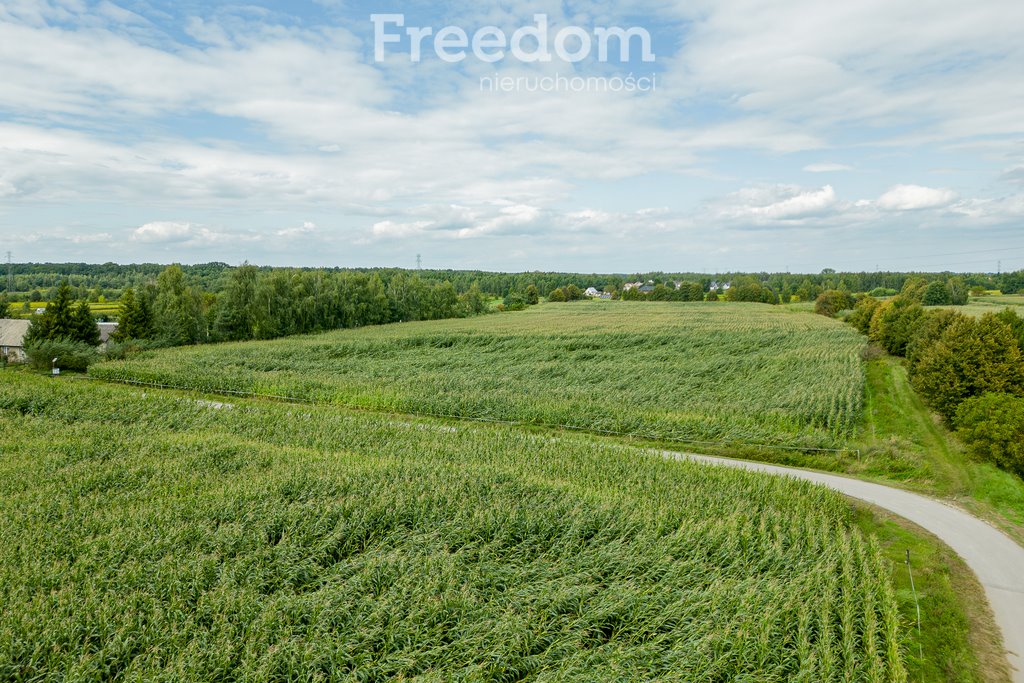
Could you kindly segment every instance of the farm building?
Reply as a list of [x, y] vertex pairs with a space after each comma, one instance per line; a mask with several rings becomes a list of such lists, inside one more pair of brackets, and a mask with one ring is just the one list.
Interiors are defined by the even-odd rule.
[[23, 339], [29, 328], [30, 321], [15, 319], [0, 319], [0, 355], [10, 361], [15, 362], [23, 361], [25, 357], [23, 346]]
[[585, 292], [585, 296], [592, 298], [596, 298], [601, 296], [601, 292], [594, 287], [588, 287]]
[[97, 326], [100, 332], [100, 340], [101, 346], [105, 348], [111, 336], [117, 329], [119, 323], [113, 322], [98, 322]]

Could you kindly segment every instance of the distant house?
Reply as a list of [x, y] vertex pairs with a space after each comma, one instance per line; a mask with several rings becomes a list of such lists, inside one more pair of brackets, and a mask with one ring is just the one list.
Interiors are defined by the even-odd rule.
[[644, 286], [644, 282], [636, 282], [634, 283], [625, 283], [623, 286], [623, 291], [629, 291], [634, 289], [638, 289]]
[[731, 283], [725, 282], [712, 281], [709, 286], [709, 291], [728, 291], [731, 287]]
[[100, 343], [101, 347], [106, 348], [112, 334], [118, 329], [118, 322], [98, 322], [97, 327], [100, 333]]
[[601, 292], [594, 287], [588, 287], [585, 291], [585, 296], [592, 298], [597, 298], [601, 296]]
[[639, 292], [647, 294], [653, 292], [655, 289], [655, 285], [651, 284], [645, 284], [639, 287]]
[[0, 319], [0, 356], [11, 362], [23, 362], [26, 358], [23, 346], [23, 340], [30, 326], [30, 321], [15, 319]]

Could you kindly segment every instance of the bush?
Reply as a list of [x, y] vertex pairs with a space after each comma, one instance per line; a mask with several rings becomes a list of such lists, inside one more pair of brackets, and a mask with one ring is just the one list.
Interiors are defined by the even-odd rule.
[[872, 296], [866, 296], [857, 302], [852, 313], [846, 318], [847, 322], [863, 334], [867, 335], [869, 333], [871, 320], [875, 312], [881, 303]]
[[964, 316], [954, 319], [935, 342], [922, 351], [915, 364], [910, 368], [912, 384], [945, 418], [952, 420], [960, 404], [966, 400], [990, 392], [1024, 395], [1024, 365], [1021, 360], [1021, 353], [1011, 329], [989, 313], [978, 320]]
[[[25, 349], [30, 366], [39, 370], [50, 370], [53, 365], [59, 368], [69, 370], [85, 371], [88, 366], [100, 358], [94, 346], [85, 343], [63, 339], [35, 341]], [[56, 358], [56, 363], [52, 362]]]
[[106, 360], [123, 360], [131, 358], [140, 354], [145, 351], [155, 349], [166, 348], [170, 345], [157, 341], [134, 339], [129, 339], [124, 341], [108, 341], [104, 354]]
[[925, 312], [912, 331], [906, 350], [906, 356], [912, 371], [926, 351], [931, 345], [938, 341], [947, 328], [962, 316], [961, 314], [949, 309], [933, 309]]
[[958, 434], [976, 457], [1024, 477], [1024, 398], [1000, 393], [987, 393], [962, 402], [956, 413], [955, 423], [958, 428]]
[[911, 299], [901, 295], [883, 303], [877, 307], [872, 316], [869, 327], [869, 335], [870, 339], [881, 346], [892, 355], [903, 356], [919, 318], [924, 314], [923, 308]]
[[841, 311], [855, 308], [856, 302], [852, 295], [845, 291], [839, 290], [824, 290], [817, 298], [815, 304], [815, 312], [818, 314], [833, 317]]
[[926, 306], [939, 306], [952, 304], [952, 299], [951, 292], [943, 282], [937, 280], [930, 283], [925, 290], [922, 299], [922, 304]]

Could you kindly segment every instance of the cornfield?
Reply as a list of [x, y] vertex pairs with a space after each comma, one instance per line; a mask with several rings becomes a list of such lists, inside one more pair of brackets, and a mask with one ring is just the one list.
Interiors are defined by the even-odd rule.
[[598, 302], [541, 306], [525, 312], [462, 320], [400, 324], [265, 342], [170, 349], [131, 360], [95, 365], [89, 374], [101, 379], [139, 381], [205, 390], [275, 395], [382, 411], [560, 425], [667, 439], [832, 448], [844, 446], [860, 421], [864, 378], [859, 353], [864, 343], [854, 330], [828, 319], [755, 304], [712, 304]]
[[[242, 401], [221, 405], [158, 391], [7, 373], [0, 382], [0, 648], [0, 681], [228, 680], [480, 680], [903, 681], [901, 625], [879, 549], [852, 525], [851, 509], [839, 496], [806, 483], [669, 460], [640, 450], [602, 446], [572, 434], [556, 439], [510, 427], [442, 424], [339, 409]], [[493, 339], [502, 340], [501, 326], [520, 324], [510, 317], [491, 324]], [[305, 340], [298, 347], [313, 356], [322, 340]], [[764, 334], [779, 335], [776, 322], [768, 320]], [[420, 331], [392, 341], [423, 339]]]

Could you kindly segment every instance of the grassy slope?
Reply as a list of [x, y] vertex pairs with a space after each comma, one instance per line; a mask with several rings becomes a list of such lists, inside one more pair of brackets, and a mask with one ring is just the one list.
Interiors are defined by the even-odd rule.
[[0, 528], [0, 679], [314, 680], [348, 676], [367, 681], [400, 678], [491, 680], [901, 680], [893, 601], [882, 560], [841, 498], [809, 484], [665, 460], [571, 436], [556, 440], [505, 427], [451, 426], [317, 408], [243, 402], [221, 410], [186, 397], [6, 372], [0, 383], [0, 509], [8, 523]]
[[1024, 481], [989, 464], [972, 461], [955, 438], [938, 418], [926, 406], [910, 385], [905, 368], [899, 360], [886, 357], [868, 363], [865, 412], [864, 451], [872, 456], [870, 462], [860, 473], [875, 477], [893, 480], [911, 488], [953, 499], [976, 514], [994, 521], [1019, 541], [1024, 541]]

